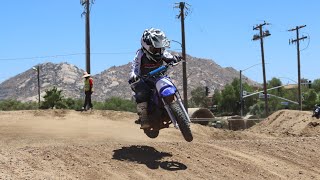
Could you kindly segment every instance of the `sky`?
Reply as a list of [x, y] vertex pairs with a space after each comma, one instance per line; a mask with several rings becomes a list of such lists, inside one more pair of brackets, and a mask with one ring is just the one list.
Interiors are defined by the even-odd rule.
[[[260, 41], [252, 41], [253, 35], [259, 33], [252, 28], [265, 21], [271, 25], [263, 26], [263, 30], [270, 30], [271, 36], [263, 38], [267, 81], [274, 77], [278, 78], [284, 83], [296, 83], [298, 79], [297, 45], [293, 44], [289, 45], [289, 39], [296, 39], [296, 33], [287, 30], [303, 25], [307, 26], [299, 30], [300, 37], [307, 36], [308, 38], [300, 42], [300, 56], [301, 78], [312, 80], [320, 78], [318, 60], [320, 56], [320, 9], [320, 0], [273, 0], [267, 1], [241, 0], [222, 0], [218, 1], [208, 0], [186, 0], [189, 10], [185, 20], [186, 54], [200, 58], [211, 59], [222, 67], [232, 67], [237, 70], [243, 70], [244, 75], [257, 82], [263, 83], [262, 63]], [[2, 1], [0, 16], [1, 27], [0, 32], [0, 62], [2, 69], [0, 73], [0, 82], [25, 71], [40, 63], [49, 62], [58, 63], [67, 62], [85, 70], [85, 16], [81, 16], [84, 9], [79, 0], [30, 0], [26, 1], [16, 0]], [[132, 61], [137, 50], [141, 47], [140, 39], [144, 30], [151, 27], [158, 28], [164, 31], [168, 39], [181, 42], [181, 21], [176, 17], [179, 13], [179, 8], [174, 8], [179, 1], [171, 0], [124, 0], [120, 1], [100, 0], [95, 0], [91, 7], [90, 16], [91, 66], [91, 74], [97, 74], [113, 66], [118, 66], [126, 64]], [[172, 41], [170, 50], [181, 52], [180, 44]]]

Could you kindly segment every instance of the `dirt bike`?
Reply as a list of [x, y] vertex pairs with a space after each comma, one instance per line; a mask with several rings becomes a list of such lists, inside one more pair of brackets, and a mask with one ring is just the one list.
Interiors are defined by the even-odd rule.
[[189, 126], [191, 122], [187, 112], [185, 109], [181, 99], [181, 95], [176, 87], [172, 82], [170, 78], [165, 75], [165, 74], [169, 67], [177, 65], [178, 64], [173, 62], [162, 66], [148, 73], [146, 77], [142, 78], [139, 78], [139, 80], [149, 81], [154, 82], [153, 87], [151, 87], [152, 95], [148, 103], [148, 117], [150, 124], [150, 128], [146, 129], [143, 129], [146, 135], [151, 138], [155, 138], [159, 135], [159, 131], [164, 128], [169, 128], [169, 124], [173, 124], [175, 128], [180, 130], [185, 140], [189, 142], [193, 141], [193, 136]]
[[314, 109], [312, 117], [316, 117], [318, 120], [320, 117], [320, 107], [318, 106], [316, 107], [314, 108], [316, 109]]

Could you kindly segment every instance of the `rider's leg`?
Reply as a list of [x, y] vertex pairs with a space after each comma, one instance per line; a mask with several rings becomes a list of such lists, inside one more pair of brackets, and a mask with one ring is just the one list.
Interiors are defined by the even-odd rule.
[[148, 110], [147, 112], [148, 106], [147, 107], [148, 103], [146, 102], [140, 102], [142, 103], [138, 103], [137, 106], [138, 115], [139, 115], [141, 122], [141, 127], [139, 128], [143, 129], [151, 127], [150, 126], [149, 120], [148, 117]]
[[137, 105], [137, 112], [139, 116], [141, 123], [141, 129], [149, 128], [150, 126], [149, 120], [148, 117], [148, 103], [147, 103], [150, 97], [150, 89], [148, 85], [147, 85], [142, 81], [141, 81], [134, 86], [133, 89], [135, 92], [135, 98]]

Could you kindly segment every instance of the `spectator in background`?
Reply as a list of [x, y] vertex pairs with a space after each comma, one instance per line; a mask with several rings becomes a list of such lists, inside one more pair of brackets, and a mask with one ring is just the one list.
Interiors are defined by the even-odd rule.
[[84, 104], [82, 108], [82, 110], [86, 110], [84, 111], [91, 109], [92, 111], [93, 106], [91, 100], [91, 96], [93, 92], [93, 78], [92, 80], [91, 75], [86, 72], [84, 72], [83, 78], [85, 78], [84, 83], [85, 100]]

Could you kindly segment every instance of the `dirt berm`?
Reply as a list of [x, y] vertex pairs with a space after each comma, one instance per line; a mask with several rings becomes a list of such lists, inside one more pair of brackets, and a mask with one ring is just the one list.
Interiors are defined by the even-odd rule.
[[101, 179], [128, 179], [132, 180], [151, 179], [197, 179], [201, 180], [206, 179], [271, 179], [320, 179], [320, 120], [311, 117], [311, 112], [291, 111], [286, 110], [277, 112], [271, 115], [261, 123], [243, 131], [232, 131], [217, 129], [196, 124], [190, 124], [195, 139], [190, 143], [186, 142], [182, 137], [179, 131], [172, 127], [161, 131], [159, 137], [155, 139], [150, 139], [139, 129], [139, 125], [133, 123], [137, 117], [134, 113], [107, 111], [82, 112], [58, 110], [49, 110], [45, 111], [14, 111], [8, 112], [0, 111], [0, 179], [10, 180], [21, 179], [88, 179], [96, 180]]

